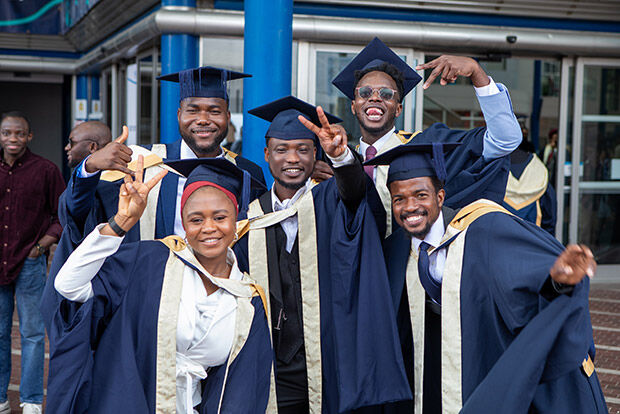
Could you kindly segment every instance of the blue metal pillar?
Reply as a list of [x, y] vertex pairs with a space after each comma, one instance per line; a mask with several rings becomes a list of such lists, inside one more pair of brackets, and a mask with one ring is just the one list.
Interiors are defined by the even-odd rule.
[[100, 83], [100, 75], [90, 75], [90, 90], [89, 109], [88, 120], [100, 120], [102, 116], [101, 112]]
[[532, 106], [532, 110], [530, 126], [530, 139], [537, 153], [539, 149], [540, 123], [540, 117], [542, 106], [542, 89], [541, 85], [542, 81], [542, 62], [539, 60], [534, 60], [534, 70]]
[[[163, 34], [161, 37], [161, 74], [163, 75], [198, 66], [198, 40], [196, 36], [181, 34]], [[161, 82], [160, 86], [161, 90], [160, 99], [160, 143], [167, 143], [173, 142], [179, 138], [178, 130], [177, 111], [179, 104], [179, 85], [171, 82]], [[196, 7], [196, 0], [162, 0], [162, 7], [169, 6], [175, 6]]]
[[248, 110], [291, 93], [292, 43], [293, 0], [244, 0], [245, 17], [244, 40], [244, 71], [254, 76], [244, 79], [244, 89], [243, 106], [244, 110], [243, 127], [243, 155], [262, 166], [268, 181], [272, 181], [268, 166], [264, 159], [265, 133], [268, 127], [267, 122], [247, 113]]
[[76, 81], [76, 91], [75, 114], [75, 121], [83, 121], [87, 120], [88, 116], [88, 75], [78, 75]]

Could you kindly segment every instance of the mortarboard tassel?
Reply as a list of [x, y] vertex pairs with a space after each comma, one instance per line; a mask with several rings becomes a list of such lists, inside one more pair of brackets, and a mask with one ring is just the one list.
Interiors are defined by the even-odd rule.
[[432, 145], [432, 162], [436, 172], [437, 177], [440, 181], [445, 182], [447, 175], [445, 163], [443, 144], [435, 142]]

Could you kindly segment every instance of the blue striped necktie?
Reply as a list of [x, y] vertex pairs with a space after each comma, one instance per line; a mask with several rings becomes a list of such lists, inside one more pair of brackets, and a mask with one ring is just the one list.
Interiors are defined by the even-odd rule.
[[423, 241], [419, 247], [418, 270], [420, 282], [429, 296], [437, 303], [441, 305], [441, 284], [435, 281], [430, 274], [428, 250], [431, 246], [431, 245]]

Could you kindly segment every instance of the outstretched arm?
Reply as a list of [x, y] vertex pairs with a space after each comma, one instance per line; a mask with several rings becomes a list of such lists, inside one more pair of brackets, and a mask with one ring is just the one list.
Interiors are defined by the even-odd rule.
[[349, 209], [355, 210], [365, 195], [365, 179], [363, 170], [360, 160], [355, 157], [347, 145], [347, 137], [346, 132], [341, 125], [331, 125], [320, 105], [317, 109], [317, 114], [321, 123], [321, 127], [319, 127], [302, 116], [297, 117], [301, 123], [318, 137], [321, 146], [332, 163], [335, 177], [340, 198]]
[[[93, 296], [91, 280], [94, 278], [106, 259], [117, 251], [123, 239], [112, 228], [109, 223], [97, 226], [76, 249], [67, 260], [58, 273], [54, 283], [55, 288], [61, 295], [70, 300], [80, 302], [85, 302]], [[137, 169], [134, 180], [130, 175], [125, 176], [125, 181], [120, 190], [118, 213], [112, 218], [123, 231], [128, 231], [140, 218], [145, 208], [149, 191], [166, 175], [166, 170], [160, 172], [147, 183], [143, 183], [143, 156], [138, 157]]]
[[460, 76], [469, 77], [473, 83], [487, 127], [484, 137], [483, 146], [483, 155], [486, 160], [496, 159], [509, 154], [518, 147], [522, 139], [521, 129], [515, 116], [507, 89], [501, 84], [496, 84], [475, 60], [467, 57], [444, 55], [427, 63], [417, 66], [416, 70], [427, 69], [434, 69], [424, 84], [424, 90], [428, 88], [436, 78], [440, 76], [440, 84], [444, 86], [455, 81]]

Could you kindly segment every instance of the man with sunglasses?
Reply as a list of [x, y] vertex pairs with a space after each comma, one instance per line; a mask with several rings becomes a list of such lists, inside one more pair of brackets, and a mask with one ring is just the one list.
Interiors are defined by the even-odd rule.
[[101, 122], [97, 121], [87, 121], [76, 126], [70, 133], [68, 142], [64, 149], [67, 155], [68, 166], [72, 169], [79, 165], [86, 157], [107, 145], [112, 139], [110, 128]]
[[[445, 55], [425, 64], [417, 66], [416, 70], [433, 69], [423, 86], [426, 90], [438, 76], [442, 86], [454, 82], [459, 76], [470, 77], [487, 126], [469, 131], [453, 130], [442, 124], [434, 124], [422, 132], [410, 133], [395, 130], [395, 120], [403, 111], [402, 100], [422, 78], [379, 39], [375, 38], [342, 70], [332, 83], [351, 100], [351, 110], [358, 120], [362, 134], [357, 150], [366, 161], [399, 145], [409, 142], [461, 142], [459, 157], [452, 157], [452, 163], [447, 166], [448, 174], [447, 185], [449, 197], [445, 202], [452, 207], [460, 207], [480, 197], [485, 197], [499, 202], [503, 200], [509, 162], [507, 157], [521, 142], [521, 131], [506, 88], [489, 77], [475, 60], [467, 57]], [[386, 185], [387, 166], [366, 166], [365, 170], [375, 182], [384, 208], [387, 213], [386, 236], [391, 233], [392, 223], [389, 192]]]

